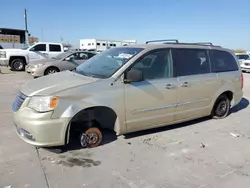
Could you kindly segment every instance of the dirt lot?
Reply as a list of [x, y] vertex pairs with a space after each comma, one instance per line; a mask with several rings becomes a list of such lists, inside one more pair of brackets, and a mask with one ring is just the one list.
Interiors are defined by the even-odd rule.
[[211, 188], [249, 188], [250, 182], [250, 124], [247, 120], [250, 114], [249, 102], [250, 96], [250, 74], [244, 74], [245, 80], [244, 97], [239, 105], [234, 108], [231, 115], [223, 120], [217, 120], [203, 119], [186, 123], [163, 128], [146, 131], [116, 138], [110, 133], [105, 136], [105, 142], [102, 146], [92, 149], [81, 149], [69, 147], [67, 152], [59, 154], [43, 149], [38, 149], [24, 142], [16, 135], [11, 116], [11, 105], [17, 92], [24, 83], [33, 79], [24, 73], [12, 73], [8, 74], [0, 74], [0, 184], [0, 188], [7, 186], [14, 188], [80, 188], [84, 187], [97, 188]]

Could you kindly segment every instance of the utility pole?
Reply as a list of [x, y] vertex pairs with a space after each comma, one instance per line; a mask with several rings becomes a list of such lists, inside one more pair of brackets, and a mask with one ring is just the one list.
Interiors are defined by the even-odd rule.
[[24, 13], [25, 23], [25, 45], [29, 46], [29, 35], [28, 32], [29, 34], [28, 30], [27, 17], [27, 9], [24, 9]]

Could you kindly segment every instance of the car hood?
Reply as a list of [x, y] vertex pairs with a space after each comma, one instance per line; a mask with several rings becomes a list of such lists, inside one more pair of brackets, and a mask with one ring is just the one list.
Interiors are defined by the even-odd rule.
[[84, 85], [92, 83], [97, 81], [100, 79], [90, 77], [86, 77], [70, 71], [66, 71], [58, 73], [57, 73], [39, 78], [36, 79], [31, 81], [24, 85], [21, 91], [24, 94], [28, 96], [32, 96], [36, 95], [45, 96], [53, 95], [56, 93], [82, 85]]
[[5, 49], [0, 49], [0, 51], [13, 52], [23, 52], [27, 50], [20, 49], [8, 48], [7, 48]]

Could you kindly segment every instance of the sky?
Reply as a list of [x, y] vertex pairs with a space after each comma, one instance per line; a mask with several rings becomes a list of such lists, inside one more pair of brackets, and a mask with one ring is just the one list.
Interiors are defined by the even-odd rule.
[[89, 38], [123, 40], [135, 39], [139, 43], [143, 43], [148, 40], [165, 39], [177, 39], [183, 42], [209, 42], [229, 48], [250, 50], [250, 0], [146, 0], [63, 0], [45, 0], [41, 1], [33, 0], [2, 0], [0, 7], [0, 28], [13, 28], [24, 29], [24, 9], [28, 9], [28, 30], [34, 36], [38, 37], [40, 41], [55, 42], [60, 42], [62, 38], [64, 42], [68, 42], [79, 48], [79, 39]]

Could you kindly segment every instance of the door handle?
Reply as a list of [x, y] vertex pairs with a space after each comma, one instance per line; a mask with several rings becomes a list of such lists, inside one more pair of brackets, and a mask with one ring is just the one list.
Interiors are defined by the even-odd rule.
[[175, 85], [169, 84], [168, 84], [164, 87], [167, 89], [174, 89], [175, 87]]
[[181, 87], [188, 87], [189, 85], [189, 83], [187, 82], [183, 82], [185, 83], [181, 84]]

